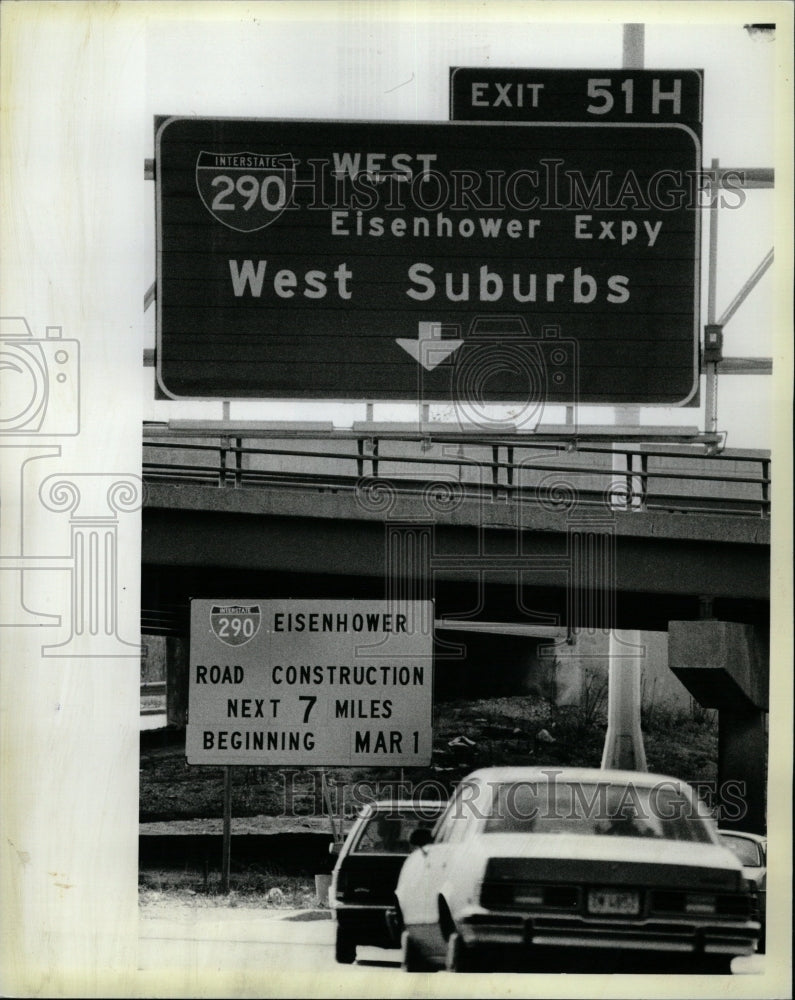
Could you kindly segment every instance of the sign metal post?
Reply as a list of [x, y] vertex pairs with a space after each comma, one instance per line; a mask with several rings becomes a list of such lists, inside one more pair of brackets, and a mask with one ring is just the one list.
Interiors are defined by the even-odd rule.
[[223, 802], [223, 828], [222, 851], [221, 882], [221, 890], [224, 894], [228, 894], [230, 890], [231, 846], [231, 822], [232, 800], [232, 769], [228, 764], [224, 769]]

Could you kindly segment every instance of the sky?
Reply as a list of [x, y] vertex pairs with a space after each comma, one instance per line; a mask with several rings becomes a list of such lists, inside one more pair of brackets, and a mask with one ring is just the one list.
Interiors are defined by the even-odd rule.
[[[448, 67], [458, 65], [552, 68], [619, 68], [622, 63], [623, 23], [545, 23], [518, 12], [508, 31], [505, 21], [430, 16], [414, 20], [392, 14], [384, 4], [365, 4], [348, 8], [344, 17], [323, 19], [323, 3], [318, 17], [208, 18], [173, 21], [163, 18], [149, 22], [146, 38], [146, 111], [149, 122], [155, 114], [252, 117], [443, 121], [448, 117]], [[705, 71], [703, 163], [708, 166], [714, 158], [727, 167], [772, 167], [775, 158], [776, 118], [773, 109], [776, 44], [768, 34], [751, 35], [741, 24], [647, 24], [643, 65], [648, 68], [697, 68]], [[746, 190], [744, 205], [719, 212], [716, 311], [720, 315], [774, 244], [774, 191]], [[770, 448], [772, 379], [758, 375], [721, 375], [718, 390], [718, 430], [725, 431], [727, 447]], [[724, 355], [738, 357], [772, 357], [774, 274], [769, 269], [725, 328]], [[364, 405], [233, 401], [231, 419], [331, 419], [340, 427], [364, 418]], [[154, 401], [152, 369], [144, 374], [145, 420], [220, 418], [221, 403]], [[640, 424], [704, 426], [704, 379], [702, 375], [701, 408], [643, 407]], [[146, 253], [140, 284], [145, 291], [154, 279], [154, 213], [147, 212]], [[412, 419], [417, 406], [380, 403], [375, 406], [375, 420]], [[622, 422], [611, 407], [580, 407], [580, 424]], [[702, 325], [706, 320], [708, 239], [705, 212], [702, 246]], [[145, 346], [155, 346], [155, 307], [145, 313]], [[556, 424], [566, 418], [563, 407], [547, 407], [543, 421]], [[141, 157], [154, 156], [151, 131]], [[153, 205], [154, 183], [148, 182], [147, 199]], [[446, 410], [434, 408], [431, 415], [444, 420]]]

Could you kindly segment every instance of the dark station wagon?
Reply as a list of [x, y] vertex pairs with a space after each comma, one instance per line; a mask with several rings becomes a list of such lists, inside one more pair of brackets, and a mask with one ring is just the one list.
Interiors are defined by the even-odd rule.
[[335, 955], [337, 962], [347, 964], [355, 961], [357, 944], [393, 949], [400, 944], [388, 919], [395, 907], [395, 887], [405, 858], [414, 849], [410, 844], [411, 835], [419, 828], [432, 829], [446, 803], [435, 800], [387, 800], [369, 804], [361, 811], [347, 837], [334, 867], [329, 894], [329, 903], [336, 926]]
[[767, 837], [744, 831], [719, 829], [718, 834], [722, 843], [736, 855], [743, 867], [743, 873], [751, 889], [755, 915], [761, 924], [761, 932], [757, 950], [763, 954], [766, 949], [766, 892], [767, 870]]

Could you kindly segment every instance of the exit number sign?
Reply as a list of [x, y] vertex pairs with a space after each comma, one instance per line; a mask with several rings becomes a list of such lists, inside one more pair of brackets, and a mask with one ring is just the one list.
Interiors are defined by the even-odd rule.
[[450, 97], [451, 121], [610, 122], [677, 123], [687, 125], [701, 137], [703, 76], [700, 70], [560, 70], [540, 69], [453, 67], [450, 72]]

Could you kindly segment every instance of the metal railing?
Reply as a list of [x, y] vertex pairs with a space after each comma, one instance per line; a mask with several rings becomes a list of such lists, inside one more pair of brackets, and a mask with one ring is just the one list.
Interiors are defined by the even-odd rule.
[[568, 488], [583, 504], [606, 503], [613, 509], [763, 516], [770, 515], [770, 458], [767, 452], [725, 451], [709, 456], [703, 446], [558, 442], [505, 436], [488, 438], [465, 434], [350, 430], [236, 431], [200, 436], [193, 432], [174, 432], [155, 425], [144, 429], [143, 479], [150, 483], [212, 486], [219, 489], [268, 488], [303, 488], [317, 490], [352, 490], [363, 481], [387, 481], [394, 489], [405, 492], [426, 491], [436, 483], [443, 490], [453, 486], [460, 494], [531, 500], [543, 490]]

